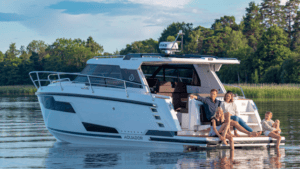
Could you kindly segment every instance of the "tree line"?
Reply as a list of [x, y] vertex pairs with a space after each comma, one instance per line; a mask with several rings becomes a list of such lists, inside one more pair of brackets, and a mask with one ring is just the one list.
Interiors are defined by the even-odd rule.
[[9, 49], [4, 53], [0, 52], [0, 85], [30, 84], [31, 82], [28, 76], [29, 71], [40, 71], [44, 70], [68, 72], [80, 72], [85, 66], [87, 60], [95, 56], [108, 55], [124, 55], [130, 53], [160, 53], [158, 46], [159, 42], [164, 41], [174, 41], [179, 30], [183, 30], [184, 34], [183, 43], [183, 51], [180, 53], [191, 54], [210, 55], [222, 58], [236, 58], [242, 61], [240, 65], [223, 66], [218, 74], [222, 82], [227, 83], [300, 83], [300, 11], [298, 11], [300, 0], [290, 0], [284, 5], [280, 5], [280, 0], [263, 0], [262, 4], [256, 4], [251, 1], [241, 22], [237, 24], [234, 16], [224, 16], [214, 21], [210, 28], [206, 28], [201, 26], [193, 27], [192, 23], [179, 22], [173, 23], [163, 30], [158, 40], [148, 39], [141, 41], [136, 41], [126, 45], [124, 49], [110, 53], [104, 52], [103, 46], [94, 41], [90, 36], [87, 40], [59, 38], [56, 41], [49, 45], [42, 41], [34, 40], [27, 45], [17, 49], [15, 43], [10, 44]]
[[262, 4], [255, 4], [255, 2], [250, 2], [243, 17], [241, 22], [237, 24], [234, 16], [224, 16], [214, 21], [210, 28], [199, 26], [193, 28], [193, 23], [173, 23], [164, 30], [157, 42], [151, 39], [142, 41], [134, 42], [120, 51], [120, 54], [134, 53], [139, 52], [158, 52], [158, 43], [162, 41], [173, 41], [177, 35], [178, 31], [181, 30], [185, 33], [183, 41], [183, 49], [182, 53], [191, 54], [209, 55], [216, 56], [220, 58], [236, 58], [240, 60], [242, 64], [235, 66], [223, 66], [218, 74], [222, 82], [229, 83], [300, 83], [300, 10], [298, 12], [299, 0], [288, 0], [285, 5], [280, 5], [280, 0], [263, 0]]

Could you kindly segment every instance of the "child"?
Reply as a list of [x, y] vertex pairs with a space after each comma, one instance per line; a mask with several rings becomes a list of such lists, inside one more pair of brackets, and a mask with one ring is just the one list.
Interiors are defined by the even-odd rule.
[[281, 140], [281, 135], [280, 137], [281, 129], [279, 128], [280, 126], [280, 121], [278, 120], [275, 121], [275, 123], [272, 119], [271, 121], [272, 116], [272, 112], [268, 111], [267, 111], [265, 115], [265, 119], [261, 121], [263, 131], [265, 135], [273, 138], [277, 139], [277, 143], [276, 148], [280, 148], [279, 147]]
[[[233, 151], [234, 149], [234, 144], [233, 137], [231, 135], [227, 134], [228, 130], [226, 127], [228, 125], [225, 122], [225, 120], [222, 108], [220, 107], [218, 107], [216, 111], [214, 116], [211, 119], [211, 129], [209, 135], [211, 137], [219, 137], [222, 142], [226, 145], [227, 145], [226, 138], [229, 140], [230, 144], [230, 147]], [[222, 133], [223, 135], [223, 136], [221, 135]]]

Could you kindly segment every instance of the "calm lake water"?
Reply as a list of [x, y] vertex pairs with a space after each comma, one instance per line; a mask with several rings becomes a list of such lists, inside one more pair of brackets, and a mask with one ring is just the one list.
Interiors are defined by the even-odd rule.
[[0, 97], [0, 168], [161, 168], [245, 168], [300, 168], [300, 112], [300, 101], [255, 101], [262, 118], [265, 111], [269, 110], [273, 112], [273, 118], [281, 120], [282, 135], [286, 136], [286, 146], [281, 146], [279, 158], [275, 149], [265, 149], [261, 148], [253, 149], [238, 149], [234, 150], [234, 163], [229, 162], [230, 154], [230, 150], [193, 151], [189, 152], [172, 150], [148, 149], [124, 147], [103, 147], [99, 146], [95, 147], [91, 146], [58, 143], [45, 127], [38, 102], [36, 96], [32, 97]]

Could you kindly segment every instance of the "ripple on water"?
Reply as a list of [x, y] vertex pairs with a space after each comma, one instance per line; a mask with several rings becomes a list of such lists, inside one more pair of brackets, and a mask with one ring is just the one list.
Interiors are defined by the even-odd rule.
[[[0, 97], [0, 167], [7, 168], [206, 168], [294, 168], [300, 167], [300, 148], [299, 144], [300, 136], [300, 115], [297, 110], [300, 110], [300, 102], [285, 102], [283, 106], [280, 102], [256, 102], [260, 112], [271, 110], [275, 118], [281, 120], [282, 135], [286, 136], [286, 146], [282, 146], [279, 153], [272, 149], [236, 149], [234, 152], [233, 161], [230, 160], [231, 154], [230, 150], [216, 150], [193, 152], [189, 152], [174, 150], [165, 150], [153, 148], [121, 147], [108, 147], [67, 144], [57, 142], [45, 127], [36, 97], [28, 98], [18, 98]], [[263, 117], [263, 112], [260, 116]]]

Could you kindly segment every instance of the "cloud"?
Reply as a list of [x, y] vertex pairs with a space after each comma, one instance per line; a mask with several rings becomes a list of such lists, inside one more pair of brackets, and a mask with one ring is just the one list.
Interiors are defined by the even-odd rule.
[[[54, 42], [56, 38], [80, 38], [84, 40], [91, 36], [93, 37], [95, 41], [104, 46], [105, 51], [112, 52], [117, 48], [120, 50], [130, 43], [151, 38], [158, 39], [162, 31], [173, 22], [178, 22], [193, 23], [194, 27], [200, 25], [206, 27], [210, 27], [214, 20], [226, 15], [233, 15], [240, 18], [245, 12], [246, 4], [237, 3], [235, 0], [221, 1], [213, 1], [213, 2], [194, 0], [50, 0], [46, 1], [36, 0], [28, 0], [24, 1], [16, 0], [7, 0], [5, 4], [0, 0], [0, 11], [11, 15], [10, 20], [16, 22], [10, 22], [11, 26], [17, 22], [16, 31], [24, 31], [26, 36], [21, 34], [10, 33], [8, 28], [0, 33], [10, 34], [12, 39], [7, 39], [7, 43], [14, 42], [21, 43], [12, 38], [25, 37], [31, 40], [43, 40], [49, 44]], [[4, 14], [0, 12], [0, 18]], [[20, 18], [15, 20], [12, 18]], [[237, 10], [236, 8], [242, 6]], [[14, 15], [19, 17], [13, 17]]]
[[96, 2], [81, 2], [63, 1], [59, 2], [59, 3], [48, 6], [49, 9], [59, 9], [63, 10], [63, 13], [74, 14], [72, 15], [85, 14], [96, 14], [103, 13], [109, 15], [115, 16], [126, 15], [138, 15], [142, 12], [143, 6], [139, 4], [127, 3], [116, 3]]
[[74, 0], [72, 1], [81, 2], [90, 2], [107, 3], [129, 3], [138, 4], [154, 6], [172, 7], [173, 8], [182, 8], [186, 5], [193, 1], [194, 0]]
[[7, 22], [18, 21], [22, 21], [26, 19], [26, 18], [25, 16], [14, 13], [0, 13], [0, 22]]
[[193, 0], [128, 0], [129, 2], [142, 4], [146, 5], [157, 6], [169, 7], [182, 8], [186, 5], [190, 3]]

